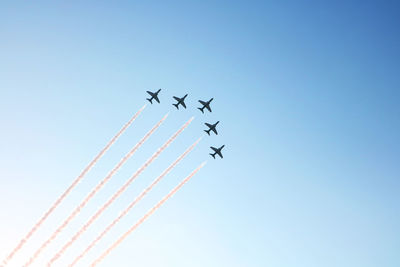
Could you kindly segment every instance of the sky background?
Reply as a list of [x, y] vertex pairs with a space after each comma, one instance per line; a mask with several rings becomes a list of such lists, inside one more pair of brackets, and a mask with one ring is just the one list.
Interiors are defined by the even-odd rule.
[[[52, 255], [127, 178], [171, 135], [193, 115], [196, 119], [177, 139], [132, 185], [129, 189], [54, 266], [65, 266], [144, 188], [196, 139], [204, 136], [197, 148], [172, 172], [82, 261], [80, 266], [86, 266], [182, 179], [206, 159], [208, 163], [195, 177], [108, 257], [100, 266], [183, 267], [245, 266], [258, 267], [345, 267], [400, 266], [400, 144], [400, 49], [399, 3], [392, 1], [148, 1], [144, 3], [130, 1], [32, 1], [2, 1], [0, 8], [0, 259], [6, 255], [109, 140], [146, 101], [146, 91], [162, 88], [159, 105], [148, 105], [140, 116], [20, 252], [10, 266], [20, 266], [83, 198], [163, 115], [170, 111], [168, 119], [126, 164], [37, 261], [35, 266], [43, 266]], [[187, 94], [188, 109], [176, 111], [171, 97]], [[225, 145], [223, 161], [209, 157], [209, 146]], [[204, 123], [218, 121], [219, 136], [204, 135]], [[198, 99], [207, 100], [212, 97], [213, 113], [200, 114]]]

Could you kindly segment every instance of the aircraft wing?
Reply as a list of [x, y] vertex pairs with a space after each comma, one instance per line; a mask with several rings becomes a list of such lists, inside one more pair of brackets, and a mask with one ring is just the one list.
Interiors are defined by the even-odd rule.
[[154, 93], [153, 93], [149, 91], [146, 92], [151, 96], [154, 97]]
[[210, 147], [213, 151], [218, 153], [218, 149], [214, 147]]
[[177, 101], [181, 101], [179, 100], [181, 99], [175, 96], [172, 97]]
[[154, 98], [158, 103], [160, 103], [159, 99], [157, 95], [155, 95]]
[[210, 111], [208, 112], [212, 112], [212, 111], [209, 105], [206, 105], [206, 108]]
[[183, 100], [181, 103], [184, 108], [186, 108], [186, 106]]
[[223, 156], [221, 152], [222, 151], [216, 151], [217, 154], [222, 158], [223, 158]]
[[210, 128], [212, 128], [212, 125], [208, 123], [205, 123], [206, 126]]
[[204, 107], [207, 103], [201, 100], [199, 100], [199, 101]]
[[214, 128], [212, 129], [215, 134], [218, 135], [216, 128]]

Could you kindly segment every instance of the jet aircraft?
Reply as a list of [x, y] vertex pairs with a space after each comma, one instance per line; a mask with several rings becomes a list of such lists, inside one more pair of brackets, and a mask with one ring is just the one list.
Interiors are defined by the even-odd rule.
[[185, 96], [181, 98], [174, 96], [172, 97], [177, 101], [179, 101], [175, 104], [173, 104], [178, 110], [179, 108], [179, 104], [181, 104], [186, 110], [186, 106], [184, 102], [184, 101], [188, 94], [185, 95]]
[[206, 102], [201, 100], [198, 101], [204, 106], [200, 108], [198, 108], [203, 114], [204, 112], [204, 108], [206, 108], [210, 111], [208, 112], [212, 112], [211, 108], [210, 107], [210, 103], [212, 102], [213, 98], [210, 99], [210, 100]]
[[152, 100], [155, 99], [159, 104], [160, 102], [158, 96], [158, 95], [161, 90], [160, 88], [158, 91], [153, 93], [154, 92], [148, 91], [146, 92], [152, 97], [150, 98], [146, 98], [152, 105]]
[[210, 153], [210, 154], [215, 160], [215, 156], [218, 154], [222, 159], [223, 157], [223, 156], [221, 152], [221, 151], [224, 147], [226, 145], [222, 145], [220, 148], [210, 147], [214, 152], [215, 153]]
[[218, 133], [216, 129], [217, 124], [218, 126], [219, 121], [218, 121], [214, 124], [205, 123], [205, 124], [209, 129], [207, 130], [203, 130], [209, 135], [210, 135], [210, 131], [213, 131], [217, 136], [218, 134]]

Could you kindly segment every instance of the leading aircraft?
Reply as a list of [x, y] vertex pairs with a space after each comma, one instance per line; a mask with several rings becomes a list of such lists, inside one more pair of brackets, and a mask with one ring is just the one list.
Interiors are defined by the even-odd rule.
[[174, 96], [172, 97], [177, 101], [179, 101], [175, 104], [173, 104], [178, 110], [179, 108], [179, 104], [181, 104], [186, 110], [186, 106], [184, 102], [184, 101], [188, 94], [185, 95], [185, 96], [181, 98]]
[[218, 126], [219, 121], [218, 121], [214, 124], [205, 123], [205, 125], [210, 129], [206, 130], [203, 130], [209, 135], [210, 135], [210, 131], [213, 131], [217, 136], [218, 134], [216, 128], [217, 124]]
[[158, 91], [153, 93], [154, 92], [148, 91], [146, 92], [152, 97], [150, 98], [146, 98], [152, 105], [152, 100], [155, 99], [159, 104], [160, 102], [158, 96], [158, 95], [161, 90], [160, 88]]
[[215, 159], [216, 154], [218, 154], [222, 159], [223, 157], [223, 156], [221, 152], [221, 151], [224, 147], [226, 145], [222, 145], [220, 148], [210, 147], [214, 152], [215, 153], [210, 153], [211, 156]]
[[210, 107], [210, 103], [212, 102], [213, 98], [210, 99], [210, 100], [206, 102], [201, 100], [198, 101], [204, 106], [200, 108], [198, 108], [203, 114], [204, 112], [204, 108], [206, 108], [210, 111], [208, 112], [212, 112], [211, 108]]

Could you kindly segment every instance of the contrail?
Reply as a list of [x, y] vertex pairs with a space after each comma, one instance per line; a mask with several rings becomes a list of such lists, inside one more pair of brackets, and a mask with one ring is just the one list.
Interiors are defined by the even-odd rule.
[[[75, 266], [77, 262], [85, 256], [104, 236], [134, 207], [142, 198], [170, 172], [185, 156], [190, 153], [199, 142], [202, 139], [200, 138], [192, 145], [180, 156], [157, 178], [137, 197], [135, 199], [112, 223], [107, 226], [101, 234], [97, 236], [87, 248], [77, 257], [76, 256], [75, 260], [68, 266], [71, 267]], [[52, 260], [49, 265], [53, 263]], [[52, 258], [56, 260], [56, 257]]]
[[162, 151], [166, 149], [176, 138], [191, 122], [194, 118], [192, 117], [157, 150], [131, 177], [103, 206], [99, 209], [97, 211], [85, 224], [80, 230], [76, 232], [74, 236], [70, 240], [70, 241], [63, 246], [63, 247], [47, 265], [51, 265], [69, 246], [71, 246], [74, 241], [79, 238], [80, 235], [84, 233], [93, 222], [113, 203], [130, 185], [156, 158], [160, 155]]
[[93, 267], [100, 263], [106, 256], [120, 244], [136, 229], [149, 217], [159, 208], [172, 196], [187, 182], [205, 165], [205, 161], [188, 176], [177, 186], [159, 202], [152, 208], [126, 232], [116, 241], [107, 249], [94, 261], [92, 263], [90, 266]]
[[73, 211], [68, 217], [53, 233], [40, 247], [31, 257], [27, 263], [22, 266], [28, 266], [33, 263], [33, 262], [39, 255], [57, 236], [81, 210], [98, 191], [103, 187], [122, 166], [137, 150], [154, 132], [161, 124], [167, 118], [168, 114], [167, 114], [137, 143], [132, 149], [132, 150], [127, 153], [120, 161], [108, 174], [86, 197]]
[[86, 167], [67, 189], [53, 204], [26, 235], [18, 244], [14, 249], [3, 261], [3, 266], [6, 266], [13, 257], [39, 228], [50, 215], [52, 213], [77, 185], [97, 162], [126, 130], [140, 114], [146, 106], [145, 104], [121, 129], [108, 143], [90, 163]]

